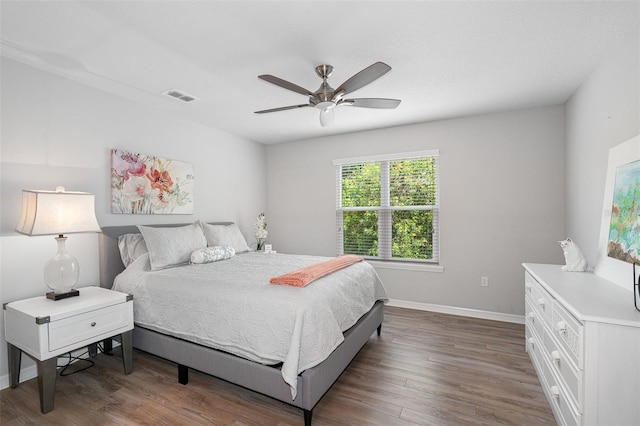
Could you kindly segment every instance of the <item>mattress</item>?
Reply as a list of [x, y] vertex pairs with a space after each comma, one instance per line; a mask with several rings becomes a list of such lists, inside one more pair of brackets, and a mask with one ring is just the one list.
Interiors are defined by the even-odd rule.
[[281, 364], [282, 379], [290, 386], [292, 399], [295, 399], [298, 373], [323, 362], [344, 339], [342, 333], [348, 329], [379, 300], [388, 301], [385, 288], [371, 265], [365, 262], [359, 262], [321, 278], [303, 287], [269, 284], [270, 278], [330, 259], [325, 257], [251, 252], [236, 255], [230, 259], [201, 265], [191, 264], [152, 272], [148, 255], [141, 256], [115, 278], [113, 289], [134, 295], [134, 318], [136, 325], [237, 355], [262, 364]]

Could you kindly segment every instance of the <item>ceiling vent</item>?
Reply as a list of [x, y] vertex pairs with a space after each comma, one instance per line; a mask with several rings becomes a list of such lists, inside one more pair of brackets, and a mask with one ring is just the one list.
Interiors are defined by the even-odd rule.
[[162, 93], [169, 96], [179, 100], [187, 103], [199, 100], [199, 99], [182, 91], [175, 89], [170, 89], [163, 92]]

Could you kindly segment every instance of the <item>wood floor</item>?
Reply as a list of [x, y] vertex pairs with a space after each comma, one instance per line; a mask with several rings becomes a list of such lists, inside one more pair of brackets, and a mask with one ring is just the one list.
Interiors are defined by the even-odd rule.
[[[497, 425], [555, 425], [554, 419], [524, 347], [524, 326], [520, 325], [391, 307], [386, 307], [381, 337], [373, 335], [349, 367], [313, 410], [313, 425]], [[115, 356], [100, 355], [95, 358], [95, 366], [79, 373], [57, 379], [55, 409], [46, 415], [40, 413], [36, 378], [21, 384], [16, 389], [5, 389], [0, 392], [0, 425], [180, 425], [195, 424], [218, 425], [303, 425], [301, 410], [195, 371], [191, 371], [189, 384], [184, 386], [177, 383], [177, 367], [173, 364], [145, 353], [134, 351], [134, 372], [124, 376], [119, 351], [114, 349]]]

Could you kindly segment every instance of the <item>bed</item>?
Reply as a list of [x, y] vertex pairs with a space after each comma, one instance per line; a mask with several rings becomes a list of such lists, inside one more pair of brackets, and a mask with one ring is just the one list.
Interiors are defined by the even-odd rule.
[[[230, 303], [224, 297], [232, 297], [221, 286], [214, 290], [215, 298], [198, 293], [208, 287], [200, 276], [207, 275], [221, 277], [229, 276], [235, 268], [249, 271], [257, 277], [276, 274], [296, 265], [305, 265], [325, 259], [306, 256], [275, 255], [251, 252], [238, 254], [231, 259], [204, 265], [184, 265], [148, 273], [150, 261], [139, 258], [125, 269], [117, 238], [123, 234], [134, 235], [140, 232], [137, 226], [104, 226], [99, 237], [100, 253], [100, 282], [102, 287], [118, 289], [133, 294], [136, 325], [133, 332], [133, 347], [177, 363], [179, 383], [188, 384], [188, 369], [195, 369], [257, 392], [302, 409], [306, 426], [311, 424], [313, 409], [375, 331], [380, 336], [383, 317], [383, 305], [387, 299], [381, 283], [358, 303], [363, 314], [358, 311], [337, 315], [339, 324], [329, 326], [338, 329], [340, 336], [335, 336], [335, 330], [300, 330], [295, 327], [295, 339], [291, 338], [291, 346], [299, 351], [298, 357], [278, 351], [263, 353], [262, 347], [245, 346], [246, 339], [231, 349], [209, 338], [206, 331], [211, 330], [224, 334], [224, 328], [202, 323], [200, 332], [181, 332], [173, 327], [179, 318], [162, 316], [157, 319], [158, 313], [171, 310], [153, 309], [155, 302], [148, 304], [158, 293], [164, 294], [171, 300], [179, 296], [180, 289], [172, 284], [178, 273], [189, 282], [186, 303], [194, 308], [187, 311], [199, 312], [202, 308], [196, 305], [199, 299], [205, 299], [215, 313]], [[328, 324], [334, 322], [323, 309], [305, 313], [308, 305], [322, 305], [306, 298], [325, 291], [330, 279], [349, 281], [352, 288], [359, 284], [358, 268], [377, 276], [369, 264], [361, 262], [320, 279], [304, 288], [274, 285], [261, 285], [259, 296], [249, 297], [256, 289], [239, 281], [233, 283], [233, 291], [243, 300], [253, 300], [250, 310], [260, 305], [276, 304], [275, 310], [284, 312], [283, 318], [274, 318], [273, 323], [287, 325], [301, 314], [300, 324]], [[303, 307], [291, 310], [288, 316], [286, 306], [279, 304], [282, 295], [292, 299], [292, 303]], [[143, 226], [143, 231], [153, 228], [184, 228], [185, 224]], [[235, 321], [228, 312], [220, 316], [235, 327], [242, 327], [241, 321]], [[208, 224], [218, 228], [232, 226], [231, 221]], [[237, 335], [228, 332], [222, 339], [223, 343]], [[286, 327], [275, 326], [276, 334]], [[351, 299], [351, 296], [341, 296], [338, 300]], [[152, 309], [145, 311], [144, 305], [149, 305]], [[263, 340], [255, 345], [271, 343]], [[219, 298], [221, 305], [215, 305]], [[237, 338], [231, 345], [238, 343]]]

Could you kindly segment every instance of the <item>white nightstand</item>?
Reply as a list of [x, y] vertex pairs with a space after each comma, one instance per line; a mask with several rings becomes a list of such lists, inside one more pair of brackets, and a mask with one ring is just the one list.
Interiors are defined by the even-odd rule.
[[4, 304], [5, 328], [5, 335], [8, 346], [9, 378], [11, 389], [19, 385], [21, 353], [24, 352], [36, 360], [37, 364], [41, 411], [47, 413], [53, 409], [54, 403], [55, 384], [57, 373], [57, 356], [90, 345], [90, 353], [95, 354], [95, 342], [109, 338], [107, 346], [111, 344], [110, 338], [120, 334], [125, 375], [132, 372], [132, 363], [133, 296], [99, 287], [85, 287], [80, 289], [80, 296], [54, 301], [42, 296]]

